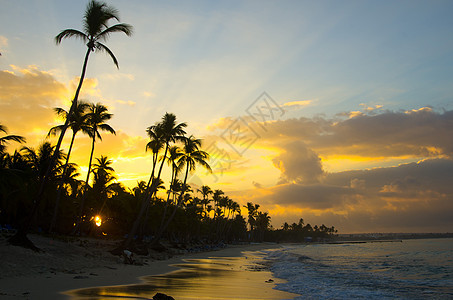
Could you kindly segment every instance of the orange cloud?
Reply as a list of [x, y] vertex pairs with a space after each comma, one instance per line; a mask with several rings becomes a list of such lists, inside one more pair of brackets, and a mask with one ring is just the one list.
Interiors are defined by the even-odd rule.
[[0, 71], [0, 121], [9, 128], [10, 132], [24, 136], [27, 138], [28, 143], [37, 144], [44, 138], [55, 119], [53, 108], [62, 105], [69, 94], [65, 86], [61, 83], [57, 82], [53, 76], [47, 72], [38, 70], [34, 65], [24, 69], [12, 66], [13, 71]]

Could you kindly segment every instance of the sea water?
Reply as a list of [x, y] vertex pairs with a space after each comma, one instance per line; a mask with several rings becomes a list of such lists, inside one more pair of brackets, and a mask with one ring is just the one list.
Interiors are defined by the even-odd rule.
[[352, 298], [391, 299], [453, 299], [453, 239], [427, 239], [405, 240], [398, 242], [377, 242], [338, 244], [319, 244], [285, 245], [280, 248], [266, 251], [264, 258], [271, 264], [270, 269], [276, 277], [285, 279], [287, 283], [281, 283], [276, 286], [277, 289], [302, 295], [293, 299], [348, 299]]

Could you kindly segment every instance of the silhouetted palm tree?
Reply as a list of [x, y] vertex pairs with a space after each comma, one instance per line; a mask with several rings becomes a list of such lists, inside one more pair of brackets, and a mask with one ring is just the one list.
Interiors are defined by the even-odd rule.
[[157, 138], [161, 141], [165, 150], [164, 151], [163, 157], [156, 177], [154, 179], [154, 171], [148, 183], [147, 193], [146, 197], [142, 203], [142, 206], [138, 215], [134, 222], [128, 237], [123, 246], [127, 248], [130, 246], [133, 237], [137, 232], [139, 225], [152, 197], [155, 193], [160, 180], [161, 173], [167, 156], [167, 153], [171, 143], [183, 140], [186, 133], [184, 129], [187, 125], [186, 123], [177, 124], [175, 115], [171, 113], [166, 113], [162, 118], [161, 122], [155, 124], [148, 128], [147, 132], [153, 132]]
[[[55, 154], [59, 153], [62, 142], [72, 116], [74, 110], [77, 105], [78, 98], [85, 76], [88, 61], [90, 53], [97, 50], [107, 52], [111, 57], [118, 68], [118, 62], [112, 51], [101, 42], [106, 41], [111, 34], [117, 32], [122, 32], [129, 36], [132, 34], [132, 26], [122, 23], [109, 26], [109, 21], [113, 19], [119, 21], [118, 11], [104, 3], [98, 2], [93, 0], [88, 3], [83, 20], [83, 31], [72, 29], [66, 29], [59, 33], [55, 38], [55, 43], [60, 44], [63, 39], [74, 37], [79, 38], [86, 43], [88, 49], [85, 56], [79, 83], [77, 88], [64, 126], [61, 131], [58, 141], [55, 147]], [[30, 218], [28, 218], [28, 222], [22, 226], [15, 236], [9, 239], [9, 242], [15, 245], [27, 247], [38, 250], [26, 236], [30, 228], [31, 221], [36, 213], [40, 203], [42, 194], [52, 168], [58, 157], [53, 156], [49, 167], [41, 181], [40, 186], [33, 202], [33, 207]]]
[[248, 222], [250, 226], [250, 229], [253, 239], [253, 235], [254, 231], [256, 228], [257, 221], [256, 221], [258, 214], [258, 210], [260, 206], [259, 204], [254, 204], [251, 202], [247, 202], [247, 205], [243, 207], [247, 208], [248, 212]]
[[[161, 121], [147, 128], [147, 132], [151, 139], [151, 141], [156, 140], [157, 146], [155, 144], [156, 150], [165, 149], [159, 169], [156, 177], [154, 177], [154, 172], [155, 166], [153, 163], [153, 169], [148, 183], [146, 195], [142, 202], [142, 206], [127, 238], [123, 245], [124, 248], [128, 248], [130, 245], [134, 236], [137, 232], [139, 225], [142, 220], [144, 214], [147, 210], [152, 197], [156, 192], [160, 181], [160, 177], [167, 155], [170, 144], [179, 141], [183, 140], [186, 133], [184, 129], [188, 125], [185, 123], [176, 124], [176, 115], [166, 112]], [[121, 247], [116, 250], [119, 250], [123, 247]]]
[[170, 197], [172, 193], [175, 195], [176, 189], [173, 188], [177, 185], [177, 181], [176, 177], [178, 173], [178, 161], [181, 156], [182, 156], [182, 152], [180, 148], [178, 146], [174, 145], [169, 147], [167, 161], [171, 166], [171, 171], [172, 169], [171, 175], [170, 186], [167, 192], [167, 200], [165, 204], [164, 211], [161, 218], [161, 226], [163, 226], [165, 218], [166, 218], [167, 209], [170, 201]]
[[169, 218], [166, 222], [163, 227], [161, 227], [156, 235], [154, 242], [157, 242], [160, 238], [165, 230], [173, 219], [175, 215], [177, 210], [183, 203], [185, 193], [187, 189], [187, 180], [189, 171], [194, 171], [197, 164], [202, 166], [211, 171], [211, 169], [207, 161], [209, 158], [209, 154], [204, 151], [199, 149], [201, 146], [201, 140], [196, 138], [192, 135], [189, 137], [184, 139], [184, 143], [183, 152], [179, 159], [178, 169], [186, 168], [183, 184], [182, 186], [183, 188], [178, 198], [175, 208]]
[[114, 162], [106, 156], [101, 155], [101, 157], [96, 159], [97, 163], [93, 164], [94, 181], [93, 182], [93, 190], [95, 194], [95, 198], [101, 202], [100, 208], [97, 214], [101, 214], [106, 204], [107, 199], [112, 195], [115, 182], [116, 178], [114, 175], [114, 169], [110, 165]]
[[[15, 181], [19, 178], [17, 173], [14, 168], [10, 168], [10, 162], [11, 158], [6, 151], [6, 145], [11, 141], [21, 143], [25, 142], [25, 138], [21, 136], [17, 135], [6, 135], [1, 137], [0, 138], [0, 191], [6, 191], [10, 188], [7, 183]], [[0, 132], [7, 134], [8, 132], [7, 127], [1, 124], [0, 125]]]
[[[70, 156], [74, 142], [76, 134], [80, 131], [89, 134], [90, 127], [87, 121], [86, 109], [88, 108], [89, 104], [83, 101], [79, 101], [69, 121], [69, 126], [73, 132], [67, 156], [66, 161], [60, 183], [58, 188], [56, 201], [55, 203], [54, 212], [49, 230], [50, 233], [56, 224], [57, 218], [57, 214], [63, 186], [63, 183], [66, 179], [67, 169], [69, 161]], [[62, 131], [64, 127], [64, 124], [52, 127], [49, 131], [48, 136], [57, 134], [57, 133]], [[61, 108], [54, 108], [55, 112], [66, 120], [68, 117], [68, 112]]]
[[221, 201], [222, 195], [224, 195], [224, 192], [222, 190], [218, 189], [216, 189], [213, 193], [214, 211], [214, 219], [218, 216], [217, 213], [218, 211], [222, 211], [220, 210], [218, 210], [220, 201]]
[[90, 128], [88, 132], [92, 140], [92, 144], [89, 163], [88, 168], [87, 175], [85, 183], [86, 183], [85, 193], [82, 198], [79, 211], [79, 219], [83, 216], [84, 203], [86, 198], [85, 194], [89, 187], [89, 181], [91, 170], [92, 160], [95, 146], [96, 138], [102, 141], [102, 136], [100, 135], [100, 131], [105, 131], [114, 134], [116, 134], [115, 130], [109, 125], [104, 122], [110, 120], [113, 115], [109, 113], [107, 107], [99, 103], [95, 104], [90, 104], [87, 111], [87, 123], [89, 124]]
[[209, 186], [205, 185], [204, 184], [201, 188], [201, 189], [196, 190], [201, 193], [203, 198], [202, 197], [201, 203], [203, 208], [203, 212], [205, 213], [204, 217], [208, 217], [209, 216], [209, 212], [206, 211], [209, 204], [211, 200], [209, 199], [209, 195], [213, 193], [213, 192]]
[[[55, 146], [53, 146], [48, 142], [43, 142], [36, 150], [29, 147], [23, 147], [21, 150], [22, 155], [26, 158], [27, 163], [33, 175], [33, 183], [34, 189], [39, 189], [40, 182], [42, 182], [44, 176], [48, 176], [48, 183], [43, 191], [46, 196], [45, 198], [47, 201], [45, 207], [49, 207], [50, 205], [49, 200], [53, 198], [55, 191], [58, 187], [58, 183], [61, 179], [63, 162], [66, 157], [66, 155], [61, 151], [56, 155], [57, 159], [51, 170], [50, 174], [46, 174], [49, 168], [52, 164], [52, 160], [54, 156]], [[48, 219], [50, 216], [46, 216]], [[47, 228], [48, 223], [46, 225]]]

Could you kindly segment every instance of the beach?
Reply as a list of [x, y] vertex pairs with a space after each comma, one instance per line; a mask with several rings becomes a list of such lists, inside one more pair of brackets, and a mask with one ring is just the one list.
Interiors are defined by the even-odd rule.
[[[198, 299], [203, 295], [216, 295], [218, 299], [227, 299], [233, 297], [240, 299], [239, 295], [245, 295], [243, 299], [291, 299], [294, 295], [272, 289], [280, 281], [264, 268], [256, 268], [251, 259], [255, 251], [280, 247], [276, 244], [231, 245], [216, 251], [193, 253], [171, 249], [170, 253], [152, 253], [148, 256], [134, 257], [139, 265], [125, 264], [122, 258], [109, 253], [117, 241], [99, 240], [86, 238], [58, 239], [36, 235], [30, 235], [30, 239], [43, 251], [38, 253], [8, 244], [6, 238], [2, 238], [0, 245], [0, 255], [2, 259], [0, 265], [0, 295], [2, 299], [72, 299], [83, 298], [75, 290], [93, 287], [102, 287], [103, 291], [115, 291], [117, 285], [132, 285], [140, 288], [147, 287], [145, 299], [150, 298], [157, 292], [167, 293], [177, 299]], [[186, 278], [186, 285], [191, 276], [198, 279], [193, 282], [193, 288], [171, 289], [171, 283], [168, 278], [179, 278]], [[203, 268], [206, 271], [202, 278], [206, 284], [200, 285], [200, 272]], [[213, 265], [218, 270], [231, 270], [231, 272], [213, 272]], [[235, 290], [234, 296], [223, 291]], [[160, 279], [166, 278], [167, 286], [163, 285]], [[208, 297], [205, 299], [215, 299], [216, 297]], [[246, 260], [248, 267], [243, 267]], [[157, 280], [162, 284], [156, 285]], [[150, 285], [150, 280], [155, 283]], [[162, 275], [157, 277], [152, 275]]]

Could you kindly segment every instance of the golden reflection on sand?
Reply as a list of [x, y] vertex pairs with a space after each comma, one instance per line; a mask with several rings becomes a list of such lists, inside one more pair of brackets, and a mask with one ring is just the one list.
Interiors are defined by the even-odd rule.
[[256, 263], [260, 258], [256, 252], [245, 252], [243, 257], [223, 258], [191, 259], [182, 264], [174, 265], [182, 269], [161, 275], [141, 277], [143, 283], [131, 285], [100, 287], [82, 289], [66, 292], [74, 299], [111, 299], [115, 298], [136, 299], [150, 299], [158, 292], [166, 294], [178, 299], [292, 299], [297, 295], [273, 289], [275, 285], [284, 281], [272, 277], [272, 275], [264, 266]]

